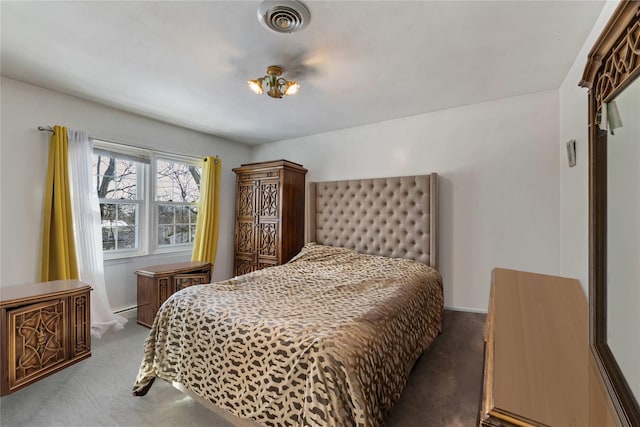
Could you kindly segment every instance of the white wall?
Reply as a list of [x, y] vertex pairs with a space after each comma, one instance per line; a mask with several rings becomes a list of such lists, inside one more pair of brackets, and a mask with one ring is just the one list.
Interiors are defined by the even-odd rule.
[[[149, 148], [192, 155], [219, 155], [223, 162], [221, 193], [221, 208], [219, 248], [213, 275], [215, 281], [231, 277], [233, 258], [233, 227], [235, 174], [230, 169], [250, 160], [250, 150], [248, 146], [117, 110], [74, 97], [36, 87], [3, 77], [0, 82], [1, 90], [0, 187], [0, 286], [18, 285], [37, 281], [39, 273], [40, 243], [42, 224], [43, 189], [46, 178], [49, 134], [38, 132], [36, 126], [58, 124], [74, 129], [87, 131], [90, 135]], [[136, 282], [134, 271], [142, 266], [190, 260], [190, 252], [175, 255], [161, 255], [140, 257], [126, 260], [106, 261], [105, 268], [108, 294], [113, 310], [136, 306]]]
[[[584, 291], [588, 295], [588, 174], [588, 89], [577, 86], [582, 76], [589, 52], [618, 4], [618, 1], [607, 1], [599, 17], [559, 90], [560, 134], [559, 149], [560, 167], [560, 275], [576, 278], [580, 281]], [[576, 142], [576, 167], [568, 168], [565, 142], [574, 138]]]
[[309, 171], [307, 178], [316, 181], [419, 174], [433, 172], [440, 173], [440, 270], [444, 278], [446, 306], [462, 309], [486, 310], [488, 306], [491, 268], [500, 267], [554, 274], [559, 273], [559, 221], [559, 172], [557, 152], [558, 126], [558, 103], [557, 90], [537, 93], [379, 123], [253, 147], [252, 161], [284, 158], [304, 165]]
[[[219, 252], [214, 275], [215, 280], [230, 277], [232, 268], [233, 167], [243, 162], [282, 158], [302, 163], [310, 170], [308, 179], [319, 180], [413, 174], [435, 171], [441, 173], [441, 269], [445, 279], [447, 305], [460, 308], [487, 309], [490, 268], [498, 266], [545, 272], [578, 278], [588, 292], [588, 184], [587, 90], [578, 87], [588, 52], [617, 5], [618, 1], [609, 1], [559, 90], [506, 99], [255, 147], [252, 154], [246, 146], [130, 114], [72, 97], [2, 78], [0, 161], [0, 286], [8, 286], [37, 280], [41, 221], [42, 189], [47, 160], [47, 136], [34, 129], [40, 124], [60, 124], [89, 131], [91, 135], [165, 150], [196, 154], [220, 154], [223, 159], [223, 204]], [[187, 254], [176, 257], [159, 256], [137, 258], [127, 262], [111, 261], [107, 268], [111, 302], [115, 309], [135, 305], [135, 269], [146, 265], [188, 259]], [[567, 166], [565, 141], [576, 139], [577, 165], [573, 169]], [[554, 143], [553, 157], [548, 149]]]

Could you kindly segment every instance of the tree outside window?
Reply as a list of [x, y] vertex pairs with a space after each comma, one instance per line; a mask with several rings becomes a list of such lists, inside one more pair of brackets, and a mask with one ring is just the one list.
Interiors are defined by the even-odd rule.
[[155, 195], [157, 218], [157, 243], [159, 247], [167, 247], [192, 244], [195, 237], [195, 230], [197, 218], [197, 205], [200, 195], [201, 166], [165, 159], [157, 159], [156, 164], [156, 197]]
[[141, 164], [132, 160], [120, 159], [116, 157], [102, 154], [93, 154], [93, 164], [94, 178], [100, 204], [100, 209], [102, 224], [103, 251], [131, 250], [139, 248], [139, 226], [138, 215], [141, 199], [138, 195], [138, 180]]
[[107, 259], [141, 255], [156, 251], [160, 252], [186, 250], [193, 244], [197, 219], [197, 207], [200, 195], [200, 181], [202, 172], [199, 159], [176, 155], [155, 153], [151, 151], [102, 141], [94, 140], [93, 175], [96, 190], [99, 198], [102, 227], [103, 250]]

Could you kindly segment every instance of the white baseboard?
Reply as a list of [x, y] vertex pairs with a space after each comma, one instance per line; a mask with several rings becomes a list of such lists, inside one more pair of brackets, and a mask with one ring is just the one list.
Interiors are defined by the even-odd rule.
[[447, 310], [465, 312], [475, 313], [486, 314], [488, 313], [488, 310], [484, 309], [473, 308], [463, 307], [449, 306], [445, 306], [445, 310]]
[[114, 312], [114, 314], [118, 314], [128, 319], [128, 320], [137, 319], [137, 306], [127, 308], [123, 309]]

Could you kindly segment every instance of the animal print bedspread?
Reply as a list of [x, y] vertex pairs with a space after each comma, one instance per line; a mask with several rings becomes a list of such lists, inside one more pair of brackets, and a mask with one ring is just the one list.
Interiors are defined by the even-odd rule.
[[264, 425], [319, 426], [379, 426], [399, 398], [413, 363], [438, 334], [441, 328], [443, 301], [441, 278], [436, 270], [415, 261], [358, 254], [350, 250], [310, 243], [289, 263], [240, 276], [223, 282], [189, 287], [172, 295], [160, 308], [144, 347], [144, 356], [134, 388], [134, 394], [144, 394], [155, 377], [180, 383], [192, 392], [240, 417], [252, 419]]

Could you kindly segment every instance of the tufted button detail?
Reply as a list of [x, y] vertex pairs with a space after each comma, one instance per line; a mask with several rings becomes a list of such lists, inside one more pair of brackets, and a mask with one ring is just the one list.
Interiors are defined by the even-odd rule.
[[316, 240], [321, 243], [348, 247], [360, 252], [412, 258], [428, 262], [429, 256], [428, 228], [429, 218], [427, 211], [429, 204], [429, 176], [408, 177], [329, 182], [316, 185]]

